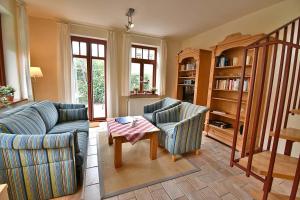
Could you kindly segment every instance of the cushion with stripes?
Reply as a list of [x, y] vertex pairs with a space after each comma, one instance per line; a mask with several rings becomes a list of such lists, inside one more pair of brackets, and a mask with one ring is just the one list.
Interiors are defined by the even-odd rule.
[[78, 120], [86, 120], [88, 119], [87, 112], [87, 108], [80, 108], [78, 109], [59, 109], [59, 122], [75, 121]]
[[52, 102], [48, 101], [44, 101], [37, 103], [32, 106], [34, 108], [38, 111], [42, 118], [45, 124], [46, 128], [47, 132], [48, 131], [54, 127], [58, 120], [58, 113], [56, 108]]

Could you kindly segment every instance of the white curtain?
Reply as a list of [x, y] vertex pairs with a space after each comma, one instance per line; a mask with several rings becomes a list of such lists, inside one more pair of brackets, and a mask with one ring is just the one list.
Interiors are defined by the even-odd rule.
[[129, 96], [130, 94], [130, 90], [129, 86], [130, 82], [129, 76], [130, 77], [131, 56], [130, 51], [131, 53], [131, 45], [132, 39], [130, 35], [125, 33], [123, 35], [122, 55], [122, 63], [121, 68], [122, 66], [121, 75], [121, 90], [122, 88], [121, 95], [124, 96]]
[[167, 56], [167, 45], [165, 40], [161, 40], [160, 46], [158, 49], [158, 57], [157, 74], [156, 73], [157, 81], [157, 92], [160, 96], [164, 96], [165, 95], [166, 85], [166, 74]]
[[109, 31], [108, 33], [107, 48], [108, 46], [107, 55], [107, 67], [106, 71], [107, 77], [107, 116], [110, 117], [115, 117], [119, 115], [119, 95], [118, 97], [119, 91], [118, 89], [119, 85], [118, 79], [117, 56], [117, 42], [116, 33], [112, 31]]
[[18, 41], [19, 47], [18, 45], [19, 69], [21, 94], [21, 98], [31, 100], [33, 100], [32, 86], [31, 82], [30, 73], [30, 57], [29, 46], [28, 25], [28, 19], [25, 2], [21, 1], [17, 1], [17, 15]]
[[59, 97], [60, 101], [65, 102], [74, 102], [72, 98], [72, 94], [74, 94], [73, 90], [72, 85], [74, 85], [72, 78], [72, 63], [71, 44], [70, 25], [66, 23], [60, 22], [58, 24], [59, 35], [58, 46], [59, 57], [58, 62], [58, 73]]

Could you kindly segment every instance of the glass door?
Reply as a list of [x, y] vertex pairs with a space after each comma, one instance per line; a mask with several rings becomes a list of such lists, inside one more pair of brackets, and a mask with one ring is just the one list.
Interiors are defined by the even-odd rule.
[[81, 103], [85, 104], [88, 108], [89, 118], [92, 121], [98, 121], [106, 119], [106, 70], [106, 41], [89, 38], [84, 38], [75, 36], [71, 36], [72, 42], [73, 66], [73, 72], [75, 88], [74, 91], [75, 103]]

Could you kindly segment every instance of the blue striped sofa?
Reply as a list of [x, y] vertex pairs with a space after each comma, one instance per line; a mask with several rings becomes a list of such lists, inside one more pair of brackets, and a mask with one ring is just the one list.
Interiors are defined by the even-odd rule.
[[178, 100], [167, 97], [163, 99], [154, 103], [150, 104], [144, 106], [144, 118], [151, 122], [151, 123], [156, 124], [156, 115], [157, 113], [168, 109], [180, 104], [180, 101]]
[[84, 105], [78, 104], [67, 104], [53, 103], [49, 101], [44, 101], [36, 103], [31, 103], [5, 112], [0, 115], [0, 184], [4, 183], [8, 184], [9, 195], [10, 199], [22, 200], [25, 199], [48, 199], [76, 193], [78, 184], [82, 183], [85, 163], [86, 165], [86, 160], [89, 125], [87, 117], [87, 110]]
[[175, 154], [182, 154], [188, 152], [195, 151], [199, 150], [201, 145], [202, 133], [204, 126], [205, 115], [209, 108], [203, 106], [199, 106], [186, 102], [182, 102], [181, 104], [167, 110], [157, 113], [156, 118], [157, 127], [161, 129], [158, 137], [160, 146], [165, 147], [173, 156], [173, 160], [175, 160]]

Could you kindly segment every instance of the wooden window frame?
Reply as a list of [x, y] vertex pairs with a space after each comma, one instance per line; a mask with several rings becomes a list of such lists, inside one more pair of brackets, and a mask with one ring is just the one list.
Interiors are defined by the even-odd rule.
[[[148, 94], [152, 93], [148, 91], [144, 91], [144, 84], [143, 80], [144, 74], [144, 64], [152, 64], [153, 66], [153, 73], [152, 84], [151, 88], [156, 87], [156, 80], [157, 62], [157, 48], [148, 46], [138, 45], [131, 45], [131, 52], [133, 47], [134, 49], [135, 47], [135, 58], [131, 58], [131, 63], [135, 63], [140, 64], [140, 89], [138, 93], [141, 94]], [[136, 58], [137, 51], [136, 50], [137, 48], [142, 49], [142, 58]], [[143, 59], [143, 49], [147, 49], [148, 51], [148, 59]], [[149, 58], [149, 54], [150, 50], [154, 50], [154, 60], [150, 60]], [[133, 94], [133, 91], [130, 91], [131, 94]]]
[[4, 58], [3, 40], [2, 33], [2, 28], [1, 13], [0, 15], [0, 86], [2, 86], [6, 85], [5, 67]]
[[[90, 121], [105, 121], [107, 116], [107, 79], [106, 75], [107, 61], [107, 41], [99, 39], [88, 38], [77, 36], [71, 36], [71, 45], [73, 41], [78, 42], [79, 42], [79, 55], [73, 54], [73, 48], [71, 47], [72, 51], [72, 58], [83, 58], [87, 60], [88, 83], [88, 109], [91, 110], [88, 113]], [[92, 68], [92, 60], [94, 59], [103, 60], [104, 62], [104, 69], [105, 75], [104, 73], [105, 87], [105, 94], [104, 98], [105, 104], [105, 117], [98, 118], [94, 118], [94, 113], [93, 100], [92, 102], [93, 97], [93, 93]], [[97, 47], [98, 53], [99, 51], [99, 44], [104, 45], [104, 53], [105, 51], [104, 57], [94, 56], [92, 56], [91, 47], [92, 42], [93, 43], [98, 44]], [[80, 46], [80, 42], [85, 42], [86, 44], [86, 51], [87, 51], [86, 55], [80, 55], [80, 50], [81, 52]]]

